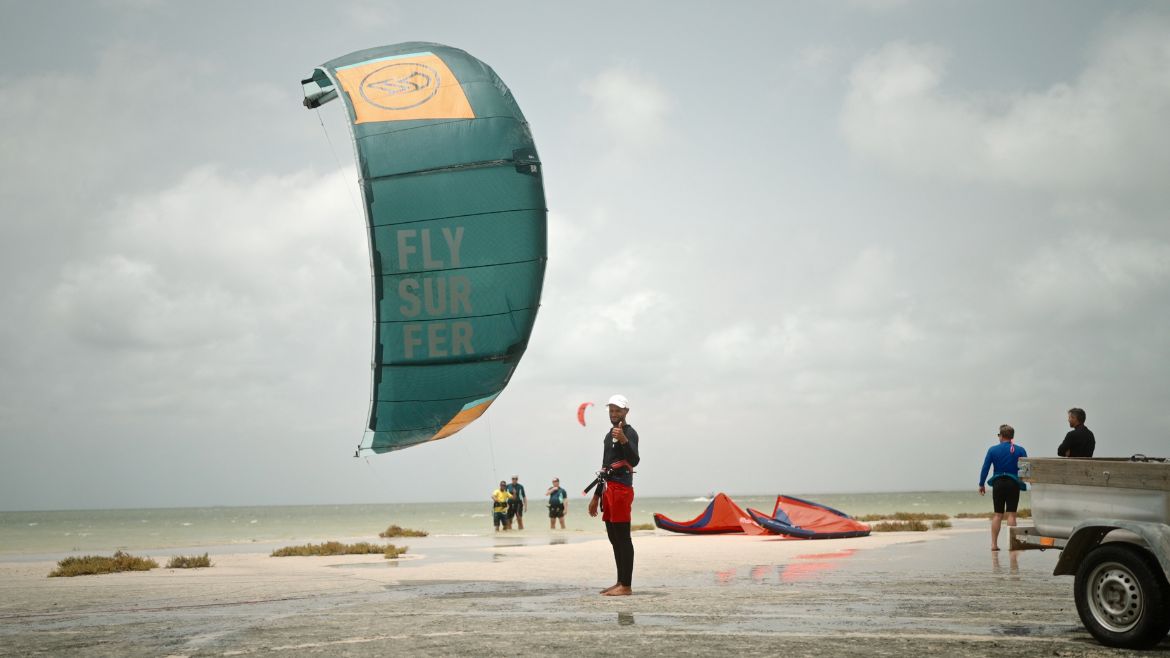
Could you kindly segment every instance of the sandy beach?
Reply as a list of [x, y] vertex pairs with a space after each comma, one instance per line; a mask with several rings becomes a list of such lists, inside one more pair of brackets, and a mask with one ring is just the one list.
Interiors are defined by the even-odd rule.
[[[213, 568], [153, 571], [69, 578], [47, 578], [52, 560], [10, 559], [0, 563], [0, 654], [205, 656], [280, 655], [712, 655], [730, 650], [743, 655], [900, 655], [1095, 656], [1121, 653], [1101, 647], [1081, 628], [1072, 599], [1071, 579], [1051, 576], [1055, 552], [993, 553], [987, 550], [986, 521], [959, 520], [952, 529], [922, 533], [890, 533], [857, 539], [805, 541], [739, 536], [692, 537], [651, 532], [636, 533], [635, 596], [607, 599], [596, 592], [614, 581], [610, 547], [604, 538], [538, 534], [481, 538], [440, 537], [411, 540], [408, 556], [397, 562], [374, 556], [272, 558], [262, 552], [211, 553]], [[137, 551], [165, 562], [175, 551]]]

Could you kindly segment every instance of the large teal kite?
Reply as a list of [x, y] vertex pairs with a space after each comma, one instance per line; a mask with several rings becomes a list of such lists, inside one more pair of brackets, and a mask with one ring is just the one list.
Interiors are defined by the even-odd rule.
[[306, 107], [315, 108], [339, 96], [344, 101], [351, 124], [367, 221], [373, 279], [374, 349], [369, 429], [359, 449], [382, 453], [450, 436], [480, 416], [505, 388], [527, 346], [538, 309], [547, 254], [547, 216], [540, 163], [528, 124], [509, 90], [491, 68], [462, 50], [432, 43], [405, 43], [350, 53], [319, 66], [303, 84]]

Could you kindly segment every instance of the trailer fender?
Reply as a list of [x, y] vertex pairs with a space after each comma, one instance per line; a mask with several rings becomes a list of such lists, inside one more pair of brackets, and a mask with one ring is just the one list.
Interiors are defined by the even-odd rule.
[[1074, 527], [1067, 544], [1061, 553], [1053, 573], [1055, 575], [1075, 575], [1083, 558], [1104, 539], [1106, 535], [1115, 530], [1125, 530], [1133, 533], [1139, 537], [1157, 560], [1164, 574], [1170, 581], [1170, 525], [1157, 523], [1111, 519], [1089, 519]]

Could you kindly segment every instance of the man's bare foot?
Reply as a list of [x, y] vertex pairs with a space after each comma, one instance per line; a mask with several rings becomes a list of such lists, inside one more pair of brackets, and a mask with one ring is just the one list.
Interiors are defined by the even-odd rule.
[[612, 590], [621, 586], [620, 582], [615, 584], [608, 587], [600, 591], [601, 594], [606, 594]]
[[605, 596], [627, 596], [632, 594], [632, 588], [622, 585], [618, 585], [602, 593]]

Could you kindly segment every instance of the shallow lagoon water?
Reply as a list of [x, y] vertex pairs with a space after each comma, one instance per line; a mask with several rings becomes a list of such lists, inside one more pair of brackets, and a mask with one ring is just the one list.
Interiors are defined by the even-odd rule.
[[[75, 554], [88, 551], [138, 550], [153, 548], [226, 547], [239, 546], [251, 552], [274, 543], [349, 537], [371, 537], [392, 524], [428, 531], [434, 536], [495, 536], [487, 511], [489, 502], [470, 502], [248, 507], [230, 507], [0, 512], [0, 559], [17, 554]], [[972, 490], [959, 492], [904, 492], [795, 495], [829, 505], [854, 516], [901, 511], [951, 514], [990, 511], [990, 501]], [[506, 535], [543, 538], [605, 533], [602, 522], [585, 515], [585, 498], [578, 497], [571, 500], [566, 531], [550, 531], [543, 501], [531, 498], [524, 531]], [[696, 517], [706, 507], [705, 499], [694, 497], [637, 497], [634, 506], [634, 523], [652, 523], [654, 513], [662, 513], [678, 521]], [[776, 495], [733, 495], [742, 508], [753, 507], [770, 512]], [[1029, 505], [1025, 493], [1020, 506]]]

